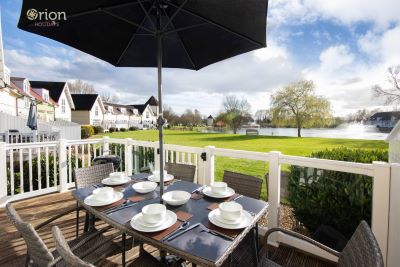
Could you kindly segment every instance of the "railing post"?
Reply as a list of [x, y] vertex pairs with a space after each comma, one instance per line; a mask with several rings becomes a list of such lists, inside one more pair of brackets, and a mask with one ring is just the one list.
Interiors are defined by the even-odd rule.
[[390, 191], [390, 199], [389, 222], [389, 234], [387, 256], [387, 267], [393, 267], [397, 266], [400, 261], [400, 255], [398, 249], [400, 246], [400, 210], [397, 203], [400, 203], [400, 164], [394, 162], [391, 166]]
[[67, 141], [64, 139], [60, 139], [59, 142], [59, 190], [60, 192], [67, 191], [68, 189], [68, 175], [67, 171], [68, 167], [67, 160]]
[[109, 147], [109, 138], [108, 136], [104, 136], [102, 141], [103, 143], [103, 155], [108, 155], [110, 154]]
[[371, 224], [372, 230], [377, 240], [383, 255], [385, 266], [387, 262], [387, 250], [389, 234], [389, 217], [390, 185], [391, 181], [390, 174], [390, 164], [383, 162], [373, 162], [374, 170], [373, 184], [372, 203], [372, 213]]
[[[154, 149], [154, 170], [159, 170], [160, 168], [160, 153], [161, 153], [159, 149], [159, 144], [158, 142], [154, 142], [156, 143], [156, 147]], [[164, 165], [165, 167], [165, 164]]]
[[215, 157], [213, 153], [213, 149], [215, 149], [215, 146], [206, 146], [204, 149], [205, 157], [205, 162], [201, 157], [200, 155], [199, 159], [198, 178], [198, 179], [197, 183], [200, 184], [204, 185], [208, 185], [214, 182], [214, 165]]
[[6, 203], [7, 197], [7, 166], [6, 164], [7, 160], [6, 147], [6, 143], [4, 142], [0, 142], [0, 206], [4, 205]]
[[134, 145], [132, 149], [133, 149], [134, 166], [134, 173], [136, 173], [140, 172], [140, 164], [139, 159], [140, 161], [139, 154], [139, 147], [135, 145]]
[[281, 166], [279, 160], [281, 152], [275, 151], [270, 151], [269, 171], [268, 194], [268, 202], [269, 206], [268, 211], [268, 228], [278, 227], [279, 225], [280, 202], [280, 198]]
[[132, 145], [131, 143], [132, 139], [130, 138], [126, 138], [125, 141], [126, 141], [125, 146], [124, 152], [125, 156], [125, 174], [129, 176], [133, 174], [133, 164], [132, 149]]

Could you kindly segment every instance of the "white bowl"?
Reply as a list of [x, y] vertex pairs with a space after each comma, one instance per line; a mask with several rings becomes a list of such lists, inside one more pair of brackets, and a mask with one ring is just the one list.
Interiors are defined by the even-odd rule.
[[120, 181], [124, 180], [125, 176], [125, 173], [123, 172], [111, 172], [109, 176], [111, 181], [119, 182]]
[[239, 219], [242, 215], [243, 207], [239, 203], [233, 202], [224, 202], [220, 204], [219, 203], [219, 207], [220, 213], [222, 218], [229, 221], [234, 221]]
[[[151, 173], [155, 176], [154, 177], [159, 179], [160, 177], [160, 171], [158, 170], [156, 170]], [[167, 175], [167, 171], [165, 169], [164, 171], [164, 177], [168, 176]]]
[[164, 205], [160, 204], [150, 204], [143, 207], [142, 210], [143, 219], [145, 223], [152, 224], [159, 223], [159, 222], [164, 220], [166, 215], [166, 208]]
[[111, 187], [100, 187], [102, 188], [98, 188], [94, 190], [93, 189], [92, 196], [93, 194], [93, 199], [99, 201], [106, 201], [113, 198], [114, 194], [114, 189]]
[[191, 194], [185, 191], [171, 191], [164, 194], [163, 193], [162, 199], [168, 204], [173, 206], [177, 206], [185, 204], [190, 198], [191, 196]]
[[227, 183], [223, 182], [215, 182], [210, 185], [211, 189], [212, 192], [216, 194], [224, 194], [226, 192], [227, 188]]
[[157, 184], [156, 182], [146, 181], [142, 181], [144, 182], [139, 182], [132, 185], [132, 187], [136, 192], [144, 194], [147, 193], [151, 192], [155, 190], [157, 186]]

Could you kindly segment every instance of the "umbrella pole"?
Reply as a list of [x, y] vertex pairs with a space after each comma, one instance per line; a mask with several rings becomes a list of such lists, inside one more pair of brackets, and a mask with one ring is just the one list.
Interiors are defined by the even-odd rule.
[[162, 197], [164, 190], [164, 160], [163, 137], [163, 129], [164, 121], [163, 117], [162, 94], [162, 58], [163, 60], [162, 51], [162, 47], [161, 24], [161, 3], [157, 3], [157, 31], [156, 35], [157, 39], [157, 62], [158, 84], [158, 100], [159, 102], [158, 113], [159, 142], [159, 155], [160, 165], [159, 163], [160, 169], [160, 202], [162, 203]]

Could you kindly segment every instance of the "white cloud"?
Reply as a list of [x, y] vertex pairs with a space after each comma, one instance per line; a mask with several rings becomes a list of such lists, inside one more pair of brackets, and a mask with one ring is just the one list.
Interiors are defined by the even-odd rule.
[[320, 54], [321, 67], [322, 71], [328, 71], [330, 72], [342, 69], [347, 66], [348, 66], [353, 63], [355, 58], [353, 54], [350, 52], [350, 48], [348, 46], [342, 45], [338, 45], [336, 46], [332, 46], [325, 50]]

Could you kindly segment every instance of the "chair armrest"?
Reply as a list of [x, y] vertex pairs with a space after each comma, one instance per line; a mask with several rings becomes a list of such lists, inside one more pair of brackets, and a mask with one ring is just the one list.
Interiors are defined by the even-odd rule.
[[80, 210], [84, 208], [75, 206], [70, 208], [69, 208], [63, 212], [54, 216], [39, 224], [34, 227], [35, 230], [38, 230], [50, 223], [66, 215], [67, 215], [72, 212], [76, 211], [78, 209]]
[[282, 228], [278, 227], [280, 228], [272, 228], [267, 231], [264, 236], [263, 239], [264, 246], [268, 245], [268, 239], [270, 235], [274, 232], [281, 232], [288, 235], [309, 243], [333, 255], [337, 257], [339, 257], [341, 253], [328, 247], [316, 241], [311, 238], [295, 232], [293, 231]]

